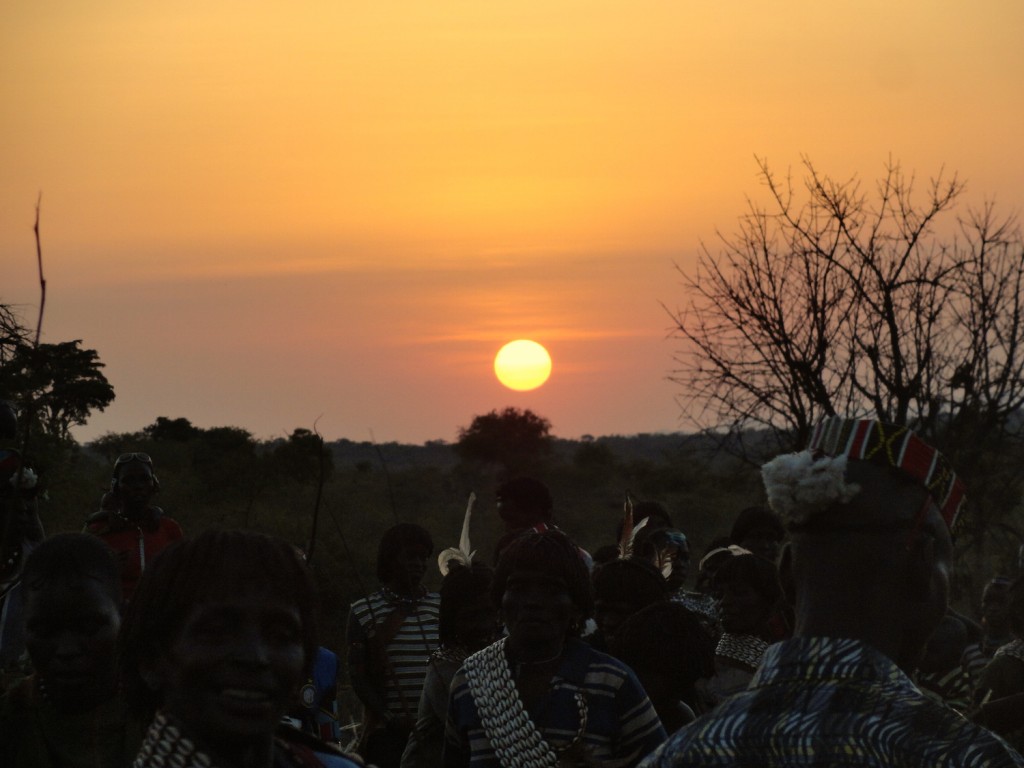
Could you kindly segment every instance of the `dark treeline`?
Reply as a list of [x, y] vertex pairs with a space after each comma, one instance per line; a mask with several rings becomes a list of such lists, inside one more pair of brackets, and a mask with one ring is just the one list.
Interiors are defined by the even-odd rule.
[[[321, 466], [319, 438], [309, 429], [295, 429], [289, 437], [263, 441], [238, 427], [197, 428], [184, 418], [160, 418], [139, 432], [109, 434], [88, 444], [64, 449], [59, 458], [36, 456], [47, 491], [39, 509], [48, 534], [80, 530], [86, 517], [97, 510], [117, 455], [132, 450], [151, 454], [161, 489], [154, 499], [191, 537], [209, 528], [245, 528], [276, 535], [304, 548], [310, 547], [318, 490], [321, 498], [312, 559], [323, 601], [322, 630], [324, 645], [340, 651], [343, 641], [344, 620], [349, 603], [375, 588], [374, 564], [380, 535], [397, 521], [417, 522], [434, 538], [435, 552], [457, 544], [469, 493], [478, 495], [472, 526], [473, 547], [489, 563], [501, 529], [494, 506], [494, 488], [511, 470], [498, 463], [483, 463], [460, 458], [454, 445], [435, 440], [425, 445], [339, 441], [326, 443]], [[613, 542], [627, 492], [637, 499], [663, 502], [698, 555], [714, 537], [727, 534], [738, 509], [764, 501], [757, 469], [721, 450], [710, 440], [673, 434], [553, 439], [549, 454], [529, 469], [551, 487], [558, 524], [590, 551]], [[439, 571], [431, 566], [425, 583], [434, 589], [440, 581]]]

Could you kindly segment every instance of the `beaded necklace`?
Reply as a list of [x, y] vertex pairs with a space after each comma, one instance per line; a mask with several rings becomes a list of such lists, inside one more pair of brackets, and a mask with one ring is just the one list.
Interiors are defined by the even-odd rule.
[[471, 692], [485, 732], [502, 766], [521, 766], [525, 768], [557, 768], [560, 755], [573, 749], [581, 742], [586, 730], [588, 711], [585, 696], [578, 690], [574, 696], [579, 714], [580, 726], [570, 744], [556, 752], [544, 738], [526, 711], [512, 677], [505, 651], [507, 637], [502, 639], [467, 658], [464, 667]]
[[734, 634], [726, 632], [721, 636], [714, 655], [734, 661], [754, 671], [759, 667], [762, 657], [769, 644], [765, 641], [755, 636], [746, 634]]

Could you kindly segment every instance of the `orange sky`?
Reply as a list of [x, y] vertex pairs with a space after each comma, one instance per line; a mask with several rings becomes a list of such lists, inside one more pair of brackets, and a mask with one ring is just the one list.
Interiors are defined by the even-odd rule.
[[[48, 297], [45, 339], [81, 338], [101, 355], [119, 397], [78, 436], [141, 428], [159, 416], [185, 416], [201, 426], [236, 424], [267, 438], [319, 421], [324, 436], [413, 442], [454, 436], [474, 415], [512, 404], [547, 416], [560, 437], [673, 430], [682, 426], [669, 374], [675, 343], [665, 339], [669, 321], [660, 305], [682, 301], [672, 263], [691, 264], [700, 241], [732, 228], [747, 195], [759, 195], [754, 155], [765, 156], [781, 173], [807, 155], [827, 174], [873, 179], [891, 155], [926, 178], [944, 166], [966, 178], [971, 202], [993, 197], [1007, 213], [1022, 206], [1024, 111], [1024, 5], [1017, 0], [868, 2], [534, 2], [252, 2], [9, 0], [0, 7], [0, 301], [22, 305], [31, 319], [37, 299], [30, 223], [41, 189]], [[511, 393], [495, 381], [490, 362], [502, 343], [521, 336], [543, 342], [555, 361], [551, 380], [533, 393]]]

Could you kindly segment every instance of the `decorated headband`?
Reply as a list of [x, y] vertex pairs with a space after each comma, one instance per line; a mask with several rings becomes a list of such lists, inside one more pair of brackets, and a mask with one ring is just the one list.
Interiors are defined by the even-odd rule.
[[846, 461], [850, 459], [870, 462], [897, 469], [920, 483], [934, 500], [947, 526], [952, 530], [964, 505], [966, 489], [947, 460], [936, 450], [920, 439], [910, 428], [876, 421], [831, 417], [819, 423], [811, 437], [806, 451], [776, 458], [764, 465], [762, 472], [771, 505], [790, 525], [803, 522], [814, 511], [832, 503], [850, 501], [860, 489], [857, 484], [845, 482]]

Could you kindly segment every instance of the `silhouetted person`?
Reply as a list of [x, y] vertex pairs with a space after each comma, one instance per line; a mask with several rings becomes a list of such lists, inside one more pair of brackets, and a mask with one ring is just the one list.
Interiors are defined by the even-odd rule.
[[632, 615], [652, 604], [667, 600], [669, 595], [667, 586], [659, 571], [646, 560], [632, 558], [615, 560], [595, 570], [592, 578], [594, 598], [594, 618], [598, 629], [587, 641], [598, 650], [614, 655], [615, 636], [620, 626]]
[[741, 547], [757, 555], [773, 562], [777, 561], [781, 545], [785, 537], [785, 532], [779, 517], [772, 510], [761, 507], [747, 507], [740, 512], [734, 522], [730, 535], [731, 543]]
[[[975, 691], [976, 703], [998, 705], [999, 701], [1024, 693], [1024, 577], [1018, 577], [1006, 591], [1006, 608], [1008, 623], [1013, 639], [995, 651], [992, 659], [980, 674]], [[1004, 735], [1019, 749], [1024, 748], [1024, 715], [1019, 713], [1014, 722], [993, 722], [992, 727]], [[1024, 713], [1024, 706], [1017, 711]]]
[[718, 640], [715, 653], [715, 674], [707, 683], [706, 691], [712, 701], [720, 701], [745, 688], [760, 664], [762, 656], [773, 638], [771, 623], [782, 602], [782, 590], [776, 567], [771, 561], [752, 554], [733, 556], [719, 568], [714, 577], [717, 592], [720, 596], [720, 615], [723, 632]]
[[160, 508], [149, 503], [159, 489], [159, 482], [154, 472], [152, 459], [145, 453], [134, 452], [120, 455], [115, 463], [110, 491], [105, 495], [99, 511], [88, 518], [84, 530], [101, 538], [117, 555], [121, 566], [123, 594], [125, 601], [130, 601], [139, 578], [156, 556], [172, 543], [182, 538], [182, 530], [177, 522], [164, 514]]
[[696, 615], [676, 602], [662, 601], [653, 604], [632, 615], [618, 628], [612, 653], [634, 670], [668, 733], [672, 733], [711, 707], [697, 689], [697, 682], [714, 674], [714, 639]]
[[315, 620], [316, 598], [311, 575], [293, 545], [267, 536], [244, 531], [209, 531], [193, 539], [176, 542], [157, 557], [141, 578], [135, 597], [128, 603], [119, 643], [121, 672], [130, 703], [140, 715], [153, 715], [134, 768], [162, 768], [166, 766], [216, 766], [220, 768], [349, 768], [357, 764], [338, 750], [280, 721], [294, 701], [312, 666], [317, 647]]
[[382, 589], [351, 604], [347, 626], [348, 662], [352, 687], [365, 708], [359, 751], [367, 762], [383, 768], [398, 766], [410, 732], [414, 724], [430, 658], [438, 644], [439, 596], [422, 587], [428, 559], [433, 551], [433, 543], [428, 532], [420, 526], [410, 523], [399, 523], [386, 531], [378, 545], [377, 574]]
[[630, 768], [666, 737], [660, 721], [632, 671], [622, 663], [579, 640], [579, 634], [594, 607], [589, 575], [574, 543], [558, 530], [523, 535], [512, 541], [502, 553], [492, 587], [492, 600], [499, 605], [509, 635], [468, 657], [452, 681], [443, 764], [447, 768], [468, 766], [609, 765]]
[[434, 768], [441, 764], [450, 685], [454, 676], [467, 657], [495, 641], [500, 633], [499, 611], [493, 603], [490, 592], [494, 573], [487, 565], [473, 563], [469, 566], [453, 565], [443, 580], [440, 590], [439, 648], [432, 654], [418, 708], [417, 719], [401, 759], [401, 768]]
[[[981, 610], [981, 618], [983, 635], [980, 639], [967, 645], [963, 652], [961, 663], [967, 673], [972, 692], [976, 690], [982, 673], [999, 648], [1014, 640], [1010, 618], [1010, 587], [1013, 581], [1005, 577], [995, 577], [987, 583], [982, 593]], [[981, 697], [971, 699], [976, 703]]]
[[141, 743], [143, 723], [129, 719], [117, 691], [116, 640], [121, 623], [120, 610], [121, 600], [119, 570], [113, 554], [99, 539], [83, 534], [60, 534], [41, 543], [30, 555], [24, 570], [26, 641], [34, 672], [0, 698], [0, 750], [5, 768], [34, 768], [38, 766], [80, 766], [84, 768], [122, 768], [134, 757]]
[[[37, 498], [39, 487], [38, 478], [31, 466], [14, 447], [0, 446], [0, 689], [5, 688], [10, 681], [19, 677], [26, 671], [28, 663], [25, 651], [24, 628], [24, 600], [20, 583], [23, 568], [31, 551], [44, 537], [43, 527], [38, 515]], [[13, 407], [0, 401], [0, 421], [8, 443], [13, 441], [16, 430]]]
[[963, 622], [954, 615], [947, 613], [929, 639], [919, 663], [915, 681], [925, 694], [959, 712], [968, 713], [971, 702], [971, 689], [969, 677], [960, 662], [967, 643], [967, 633]]
[[749, 687], [675, 734], [644, 766], [993, 766], [1022, 765], [1024, 761], [1005, 741], [924, 696], [905, 674], [917, 664], [926, 641], [946, 612], [952, 551], [950, 532], [963, 502], [963, 487], [945, 460], [904, 427], [834, 418], [819, 424], [806, 451], [778, 457], [761, 468], [770, 505], [786, 526], [791, 542], [783, 568], [791, 570], [796, 592], [795, 637], [769, 646]]

